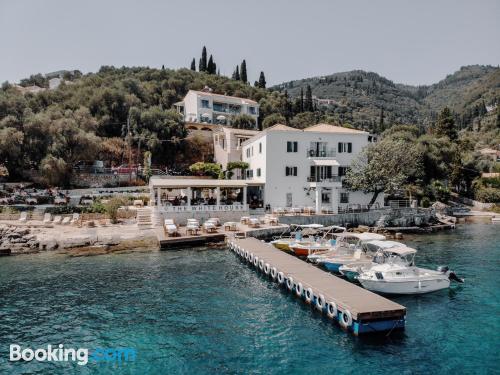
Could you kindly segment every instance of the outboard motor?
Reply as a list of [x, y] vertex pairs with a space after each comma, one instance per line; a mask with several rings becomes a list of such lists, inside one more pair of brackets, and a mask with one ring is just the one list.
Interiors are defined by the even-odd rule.
[[438, 273], [439, 272], [445, 273], [449, 271], [449, 267], [447, 266], [438, 266], [437, 269]]
[[464, 283], [464, 279], [463, 278], [459, 278], [453, 271], [449, 271], [448, 274], [448, 278], [453, 281], [459, 282], [460, 283]]

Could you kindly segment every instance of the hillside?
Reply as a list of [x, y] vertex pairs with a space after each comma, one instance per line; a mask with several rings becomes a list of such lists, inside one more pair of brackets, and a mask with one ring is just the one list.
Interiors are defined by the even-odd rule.
[[453, 110], [461, 127], [470, 126], [475, 117], [484, 115], [484, 106], [494, 104], [500, 100], [500, 69], [495, 67], [475, 65], [464, 67], [437, 83], [429, 86], [415, 86], [396, 84], [390, 80], [375, 73], [358, 70], [286, 82], [272, 88], [281, 91], [286, 90], [292, 98], [298, 98], [302, 89], [304, 94], [308, 85], [311, 87], [313, 96], [322, 99], [333, 99], [335, 103], [326, 105], [319, 105], [325, 112], [341, 121], [347, 121], [355, 126], [370, 129], [379, 124], [382, 110], [385, 125], [398, 124], [415, 124], [427, 126], [434, 120], [436, 115], [443, 107], [448, 106]]

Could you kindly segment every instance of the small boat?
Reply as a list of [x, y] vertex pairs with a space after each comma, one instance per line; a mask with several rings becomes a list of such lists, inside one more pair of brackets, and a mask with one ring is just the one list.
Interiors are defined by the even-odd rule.
[[448, 288], [451, 280], [459, 282], [464, 282], [464, 280], [457, 277], [456, 274], [447, 267], [440, 267], [436, 270], [425, 269], [414, 266], [414, 256], [417, 250], [407, 247], [395, 248], [390, 250], [393, 255], [395, 255], [394, 260], [372, 266], [370, 269], [360, 273], [357, 279], [364, 288], [374, 292], [386, 294], [419, 294], [428, 293]]
[[333, 232], [338, 231], [345, 232], [346, 228], [337, 226], [331, 226], [318, 229], [318, 232], [323, 232], [322, 238], [316, 238], [311, 242], [298, 241], [290, 245], [290, 249], [293, 251], [296, 256], [308, 257], [314, 254], [322, 253], [326, 253], [333, 249], [336, 243], [336, 239], [328, 239], [334, 236]]
[[373, 233], [357, 233], [345, 232], [337, 236], [337, 243], [332, 252], [316, 260], [317, 264], [322, 266], [330, 271], [338, 273], [340, 266], [355, 262], [371, 262], [374, 254], [367, 254], [367, 249], [363, 247], [363, 244], [369, 241], [380, 240], [386, 240], [384, 235]]
[[[289, 245], [296, 243], [300, 241], [305, 242], [313, 242], [313, 239], [304, 239], [303, 236], [310, 234], [315, 234], [317, 230], [323, 228], [323, 225], [319, 224], [309, 224], [303, 225], [295, 224], [291, 224], [279, 237], [275, 237], [270, 243], [275, 247], [280, 250], [288, 252], [292, 252]], [[286, 235], [289, 234], [289, 236]]]
[[[387, 262], [395, 254], [391, 253], [391, 248], [406, 247], [404, 244], [394, 241], [388, 241], [374, 240], [363, 243], [363, 246], [366, 250], [366, 254], [374, 254], [373, 259], [369, 261], [363, 260], [357, 261], [339, 266], [339, 273], [351, 281], [356, 281], [359, 274], [368, 270], [373, 266]], [[401, 258], [396, 259], [401, 261]]]
[[492, 223], [500, 223], [500, 216], [495, 216], [491, 218]]

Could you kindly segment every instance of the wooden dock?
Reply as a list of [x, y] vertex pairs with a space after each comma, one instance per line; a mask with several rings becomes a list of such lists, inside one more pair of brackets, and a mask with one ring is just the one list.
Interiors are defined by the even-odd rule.
[[197, 246], [202, 246], [207, 244], [216, 243], [222, 243], [225, 241], [226, 235], [225, 233], [221, 233], [205, 234], [193, 236], [189, 236], [167, 237], [164, 233], [163, 229], [159, 228], [156, 232], [160, 248], [162, 250], [179, 248]]
[[368, 333], [391, 331], [397, 329], [404, 329], [406, 313], [405, 307], [333, 275], [275, 248], [270, 244], [258, 240], [254, 238], [228, 240], [230, 248], [244, 261], [283, 286], [337, 322], [344, 328], [356, 335]]

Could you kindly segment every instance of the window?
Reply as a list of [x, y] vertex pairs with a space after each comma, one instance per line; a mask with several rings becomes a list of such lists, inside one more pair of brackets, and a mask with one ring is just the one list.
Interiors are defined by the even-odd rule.
[[298, 152], [298, 142], [294, 141], [287, 141], [287, 152]]
[[262, 153], [262, 143], [259, 143], [259, 153]]
[[251, 169], [247, 169], [246, 172], [246, 177], [250, 179], [253, 178], [253, 170]]
[[285, 175], [288, 176], [297, 176], [298, 167], [286, 167], [285, 170]]
[[261, 168], [257, 168], [256, 172], [257, 176], [257, 177], [261, 177]]
[[341, 176], [345, 176], [347, 172], [348, 168], [349, 167], [341, 166], [339, 167], [338, 168], [338, 175]]
[[201, 103], [201, 107], [204, 108], [210, 108], [209, 101], [207, 100], [203, 100], [202, 98]]
[[321, 198], [321, 202], [324, 203], [330, 203], [331, 192], [322, 192]]
[[246, 157], [249, 158], [250, 158], [250, 148], [249, 146], [246, 150]]
[[352, 153], [352, 143], [350, 142], [339, 142], [338, 145], [338, 152], [341, 153]]
[[251, 148], [251, 156], [253, 156], [254, 152], [253, 153], [254, 149], [253, 151], [253, 145]]
[[349, 193], [347, 192], [341, 192], [340, 195], [340, 203], [349, 203]]
[[249, 112], [251, 115], [255, 115], [256, 113], [256, 108], [254, 107], [249, 107]]

